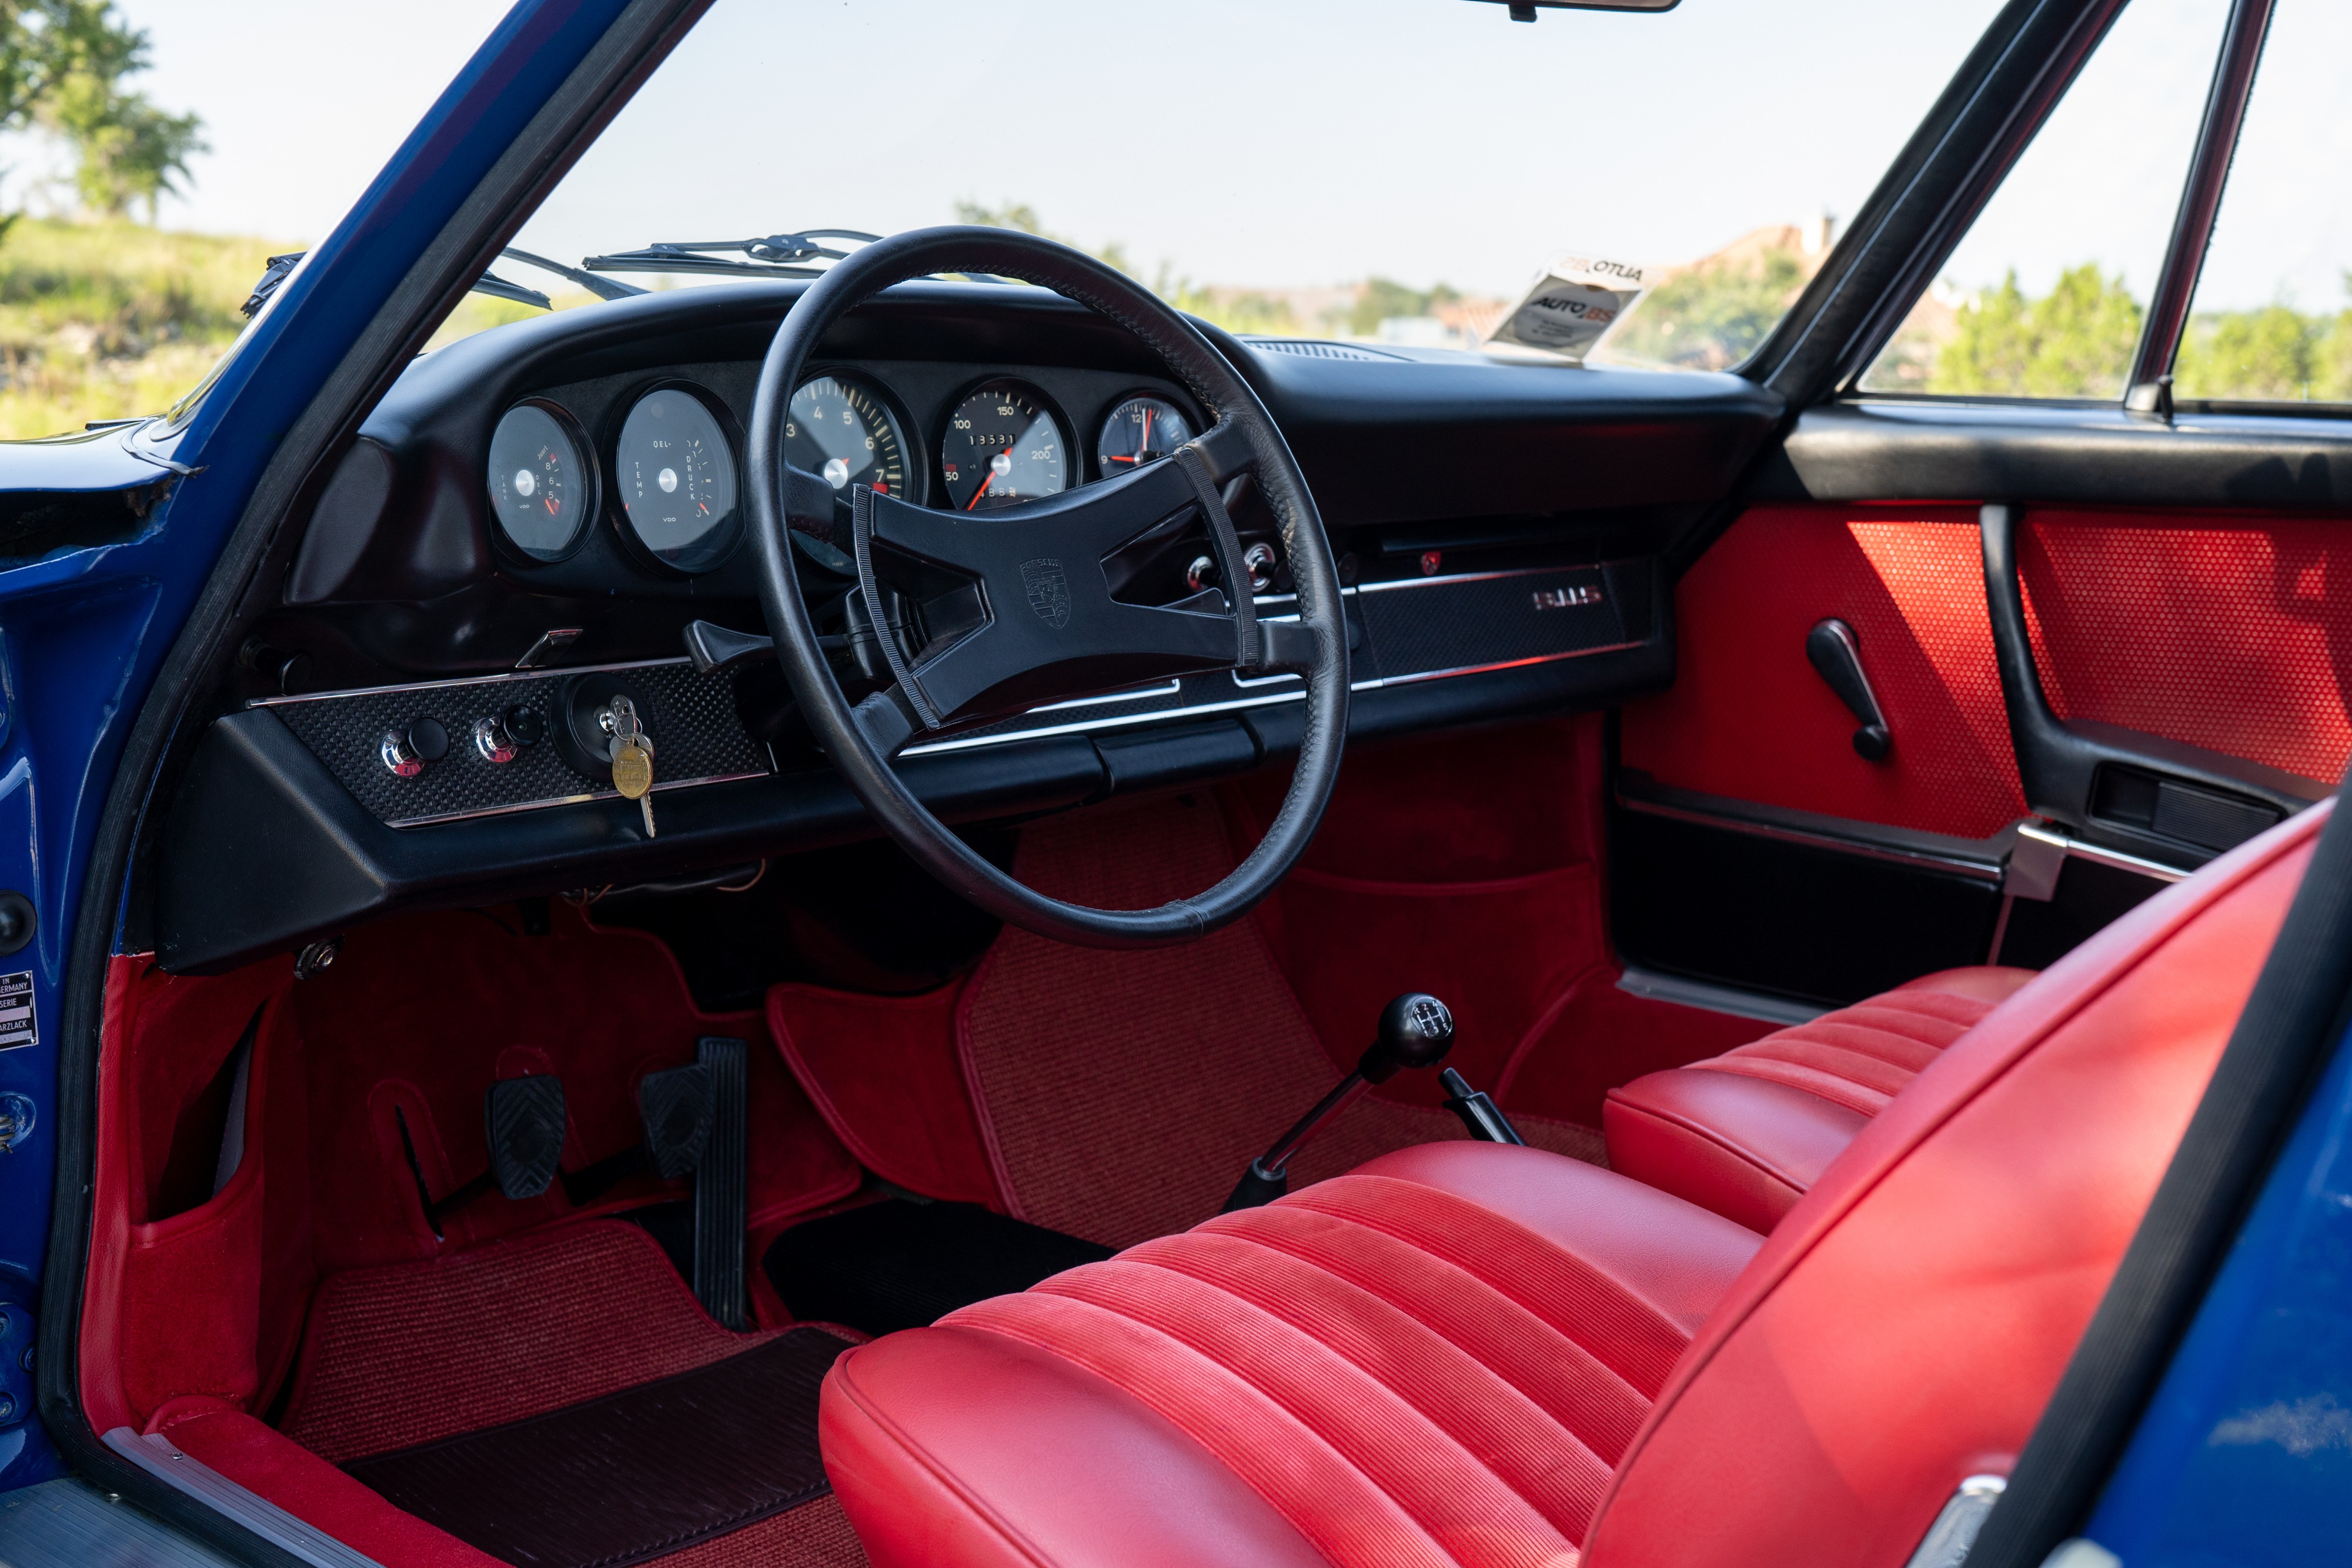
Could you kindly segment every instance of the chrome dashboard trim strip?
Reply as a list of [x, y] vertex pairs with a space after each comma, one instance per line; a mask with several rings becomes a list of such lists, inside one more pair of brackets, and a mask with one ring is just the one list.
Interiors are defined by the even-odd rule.
[[[930, 755], [1086, 731], [1105, 730], [1164, 720], [1203, 716], [1306, 700], [1302, 687], [1255, 696], [1000, 734], [908, 747], [900, 755], [906, 757]], [[1351, 682], [1351, 693], [1559, 662], [1641, 646], [1640, 643], [1626, 643], [1517, 660]], [[1245, 685], [1235, 675], [1235, 685]]]
[[1025, 710], [1032, 715], [1176, 695], [1181, 691], [1181, 677], [1172, 677], [1163, 684], [1140, 687], [1134, 687], [1043, 705]]
[[117, 1454], [171, 1488], [236, 1523], [312, 1568], [382, 1568], [381, 1564], [179, 1450], [163, 1433], [138, 1436], [126, 1425], [106, 1432], [103, 1441]]
[[691, 664], [690, 658], [679, 657], [581, 666], [556, 666], [455, 678], [251, 699], [248, 707], [269, 707], [360, 696], [370, 696], [394, 693], [438, 690], [531, 680], [542, 681], [555, 676], [658, 667]]
[[[493, 807], [388, 821], [384, 826], [402, 829], [507, 815], [560, 806], [623, 799], [615, 789], [601, 789]], [[656, 782], [649, 794], [708, 784], [772, 777], [765, 769]]]

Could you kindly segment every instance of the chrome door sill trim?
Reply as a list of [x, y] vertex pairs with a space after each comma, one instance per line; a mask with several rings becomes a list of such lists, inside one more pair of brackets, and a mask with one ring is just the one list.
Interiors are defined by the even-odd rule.
[[383, 1568], [380, 1564], [181, 1451], [162, 1433], [140, 1436], [124, 1425], [104, 1434], [105, 1445], [130, 1462], [194, 1500], [227, 1518], [274, 1546], [314, 1568]]
[[1784, 998], [1627, 966], [1616, 982], [1617, 988], [1638, 998], [1788, 1027], [1809, 1022], [1833, 1009]]
[[1924, 849], [1904, 847], [1829, 831], [1759, 821], [1752, 818], [1670, 804], [1627, 794], [1621, 788], [1616, 803], [1627, 811], [1783, 842], [1829, 850], [1892, 863], [1946, 873], [1997, 885], [2003, 880], [2003, 867], [1999, 860], [1983, 860]]

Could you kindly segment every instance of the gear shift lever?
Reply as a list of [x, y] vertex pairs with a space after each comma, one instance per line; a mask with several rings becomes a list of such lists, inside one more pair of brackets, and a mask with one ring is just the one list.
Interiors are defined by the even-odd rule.
[[1287, 1162], [1315, 1134], [1369, 1090], [1405, 1069], [1424, 1069], [1438, 1064], [1451, 1049], [1455, 1030], [1450, 1010], [1436, 998], [1422, 993], [1406, 993], [1392, 999], [1382, 1010], [1375, 1040], [1350, 1072], [1264, 1155], [1253, 1162], [1223, 1207], [1224, 1213], [1264, 1205], [1287, 1192]]

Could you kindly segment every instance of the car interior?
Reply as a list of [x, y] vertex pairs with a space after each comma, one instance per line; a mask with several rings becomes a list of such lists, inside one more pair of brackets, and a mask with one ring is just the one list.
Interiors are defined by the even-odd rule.
[[2347, 756], [2352, 610], [2336, 566], [2352, 425], [2183, 412], [2161, 423], [2116, 407], [1790, 395], [1752, 375], [1528, 367], [1446, 349], [1232, 334], [1052, 241], [961, 227], [875, 242], [818, 277], [646, 292], [480, 333], [413, 360], [293, 507], [142, 815], [104, 1002], [90, 1228], [74, 1362], [82, 1418], [127, 1460], [225, 1478], [222, 1507], [392, 1568], [965, 1563], [1904, 1563], [1952, 1507], [1999, 1491], [2148, 1204], [2293, 903]]

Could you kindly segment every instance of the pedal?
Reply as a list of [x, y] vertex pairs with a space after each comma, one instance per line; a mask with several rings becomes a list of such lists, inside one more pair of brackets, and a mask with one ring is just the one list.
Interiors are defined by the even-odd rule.
[[567, 1127], [564, 1092], [560, 1079], [551, 1075], [530, 1075], [493, 1082], [485, 1095], [486, 1138], [490, 1155], [490, 1175], [499, 1190], [510, 1200], [541, 1197], [553, 1180], [562, 1159]]
[[713, 1117], [712, 1073], [700, 1062], [646, 1075], [641, 1082], [638, 1099], [646, 1145], [657, 1174], [667, 1181], [694, 1174], [701, 1165], [711, 1132]]
[[694, 1180], [694, 1292], [714, 1320], [731, 1331], [746, 1328], [746, 1252], [748, 1224], [748, 1042], [740, 1039], [706, 1037], [698, 1041], [696, 1070], [707, 1073], [710, 1115]]

